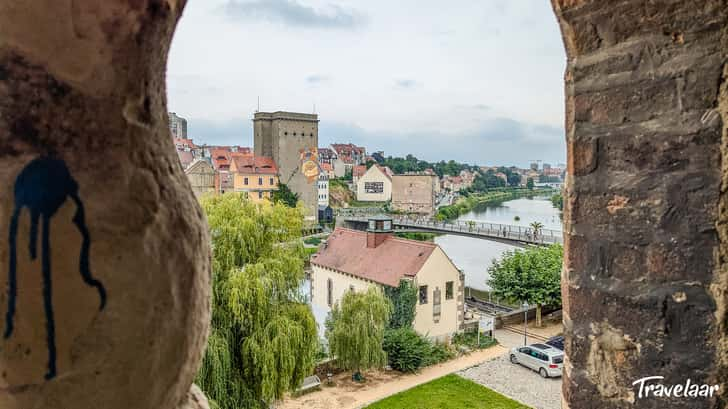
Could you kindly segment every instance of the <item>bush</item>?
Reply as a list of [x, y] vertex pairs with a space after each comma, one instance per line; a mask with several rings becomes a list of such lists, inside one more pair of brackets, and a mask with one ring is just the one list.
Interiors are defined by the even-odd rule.
[[322, 241], [322, 239], [318, 237], [308, 237], [310, 238], [306, 238], [303, 240], [305, 244], [318, 246]]
[[423, 366], [428, 366], [440, 363], [451, 359], [455, 357], [455, 354], [447, 345], [439, 343], [431, 343], [430, 346], [430, 351], [426, 357]]
[[415, 372], [424, 365], [427, 356], [431, 350], [431, 346], [427, 339], [423, 338], [412, 329], [405, 327], [406, 328], [390, 329], [386, 331], [384, 337], [383, 348], [388, 356], [389, 365], [393, 368], [402, 372]]
[[457, 345], [461, 345], [466, 346], [472, 349], [482, 349], [490, 347], [497, 344], [497, 341], [493, 338], [481, 334], [480, 339], [480, 345], [478, 345], [478, 337], [477, 332], [471, 331], [473, 332], [464, 332], [456, 334], [453, 338], [452, 342]]

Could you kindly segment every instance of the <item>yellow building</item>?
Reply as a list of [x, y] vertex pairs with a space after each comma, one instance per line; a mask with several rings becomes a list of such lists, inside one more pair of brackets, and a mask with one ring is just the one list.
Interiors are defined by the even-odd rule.
[[235, 192], [245, 192], [250, 200], [254, 202], [258, 202], [264, 200], [270, 200], [272, 196], [272, 192], [278, 189], [278, 168], [272, 158], [266, 157], [247, 155], [237, 155], [232, 157], [230, 171], [233, 175], [233, 187]]

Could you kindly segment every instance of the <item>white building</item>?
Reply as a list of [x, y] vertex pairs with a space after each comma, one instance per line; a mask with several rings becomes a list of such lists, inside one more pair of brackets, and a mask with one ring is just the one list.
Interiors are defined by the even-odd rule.
[[324, 309], [329, 308], [339, 301], [347, 291], [366, 291], [370, 286], [391, 287], [398, 286], [401, 280], [410, 280], [418, 290], [418, 299], [413, 326], [418, 333], [437, 339], [443, 340], [462, 328], [464, 307], [464, 276], [437, 244], [403, 239], [394, 237], [391, 217], [374, 217], [369, 220], [369, 227], [366, 232], [340, 228], [336, 229], [311, 259], [312, 272], [311, 279], [311, 300], [314, 305]]
[[361, 176], [357, 180], [356, 188], [358, 201], [379, 202], [385, 202], [391, 200], [392, 194], [392, 176], [393, 174], [389, 168], [378, 165], [373, 165]]
[[318, 179], [318, 206], [329, 206], [329, 175], [325, 172], [321, 172]]

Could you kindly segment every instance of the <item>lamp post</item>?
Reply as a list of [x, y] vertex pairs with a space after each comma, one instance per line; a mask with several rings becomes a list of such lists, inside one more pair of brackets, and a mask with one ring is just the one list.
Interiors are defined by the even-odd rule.
[[522, 306], [524, 310], [524, 346], [527, 345], [527, 317], [529, 305], [525, 300]]

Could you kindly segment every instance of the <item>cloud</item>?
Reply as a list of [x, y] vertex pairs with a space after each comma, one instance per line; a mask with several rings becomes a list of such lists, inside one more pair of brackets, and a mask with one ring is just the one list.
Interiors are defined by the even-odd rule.
[[301, 27], [335, 29], [351, 29], [363, 25], [366, 20], [364, 16], [355, 10], [348, 10], [336, 5], [330, 5], [324, 10], [318, 10], [300, 3], [296, 0], [259, 0], [249, 1], [229, 0], [222, 8], [223, 13], [233, 20], [253, 21], [266, 20], [296, 27]]
[[395, 84], [397, 88], [406, 89], [412, 89], [418, 86], [420, 84], [416, 81], [411, 79], [400, 79], [402, 80], [397, 80]]
[[315, 75], [310, 75], [306, 78], [306, 82], [310, 85], [317, 85], [330, 81], [330, 77], [325, 75], [313, 74]]

